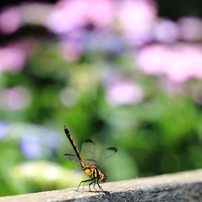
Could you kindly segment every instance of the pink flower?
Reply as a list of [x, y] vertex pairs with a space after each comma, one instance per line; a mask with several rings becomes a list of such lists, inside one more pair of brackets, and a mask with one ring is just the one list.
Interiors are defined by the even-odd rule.
[[136, 58], [136, 61], [140, 69], [145, 73], [150, 74], [154, 74], [158, 75], [161, 74], [165, 74], [171, 81], [176, 82], [184, 82], [193, 77], [198, 78], [202, 78], [202, 46], [183, 44], [177, 44], [173, 46], [157, 45], [153, 45], [145, 48], [140, 51]]
[[121, 80], [119, 80], [112, 84], [107, 87], [106, 94], [106, 99], [108, 102], [110, 104], [115, 106], [128, 104], [131, 105], [139, 103], [143, 100], [144, 96], [144, 94], [142, 88], [136, 84], [129, 82]]
[[169, 48], [164, 45], [150, 45], [152, 46], [148, 46], [139, 51], [139, 52], [136, 56], [136, 62], [139, 67], [143, 72], [147, 74], [151, 74], [158, 75], [163, 73], [163, 70], [165, 65], [169, 60]]
[[145, 0], [127, 0], [123, 1], [120, 1], [117, 12], [118, 18], [125, 34], [128, 38], [133, 40], [136, 44], [141, 44], [148, 40], [152, 37], [152, 27], [155, 20], [157, 16], [157, 11], [156, 6], [153, 1]]
[[0, 95], [1, 99], [0, 108], [4, 110], [10, 111], [15, 110], [21, 110], [25, 108], [30, 104], [31, 98], [30, 92], [25, 88], [19, 86], [14, 88], [8, 89], [4, 89], [0, 91]]
[[63, 34], [69, 31], [70, 31], [76, 27], [80, 27], [90, 23], [97, 27], [102, 27], [109, 26], [113, 18], [114, 12], [112, 1], [108, 0], [70, 0], [68, 1], [64, 0], [60, 0], [53, 11], [50, 15], [47, 20], [46, 25], [49, 29], [58, 34]]
[[194, 76], [194, 73], [197, 68], [202, 65], [202, 59], [201, 61], [202, 56], [202, 52], [197, 47], [189, 45], [179, 44], [173, 49], [170, 49], [169, 61], [166, 65], [166, 67], [163, 71], [167, 76], [170, 80], [178, 82], [183, 82], [189, 79]]
[[0, 59], [1, 57], [0, 64], [0, 74], [3, 71], [20, 71], [24, 66], [26, 58], [26, 54], [24, 49], [19, 45], [18, 45], [13, 44], [6, 47], [1, 47], [0, 50]]

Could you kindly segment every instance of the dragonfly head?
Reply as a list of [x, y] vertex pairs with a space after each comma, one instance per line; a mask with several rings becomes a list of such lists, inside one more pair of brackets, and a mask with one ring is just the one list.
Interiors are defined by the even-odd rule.
[[107, 175], [104, 173], [103, 172], [100, 180], [101, 182], [105, 182], [107, 179]]

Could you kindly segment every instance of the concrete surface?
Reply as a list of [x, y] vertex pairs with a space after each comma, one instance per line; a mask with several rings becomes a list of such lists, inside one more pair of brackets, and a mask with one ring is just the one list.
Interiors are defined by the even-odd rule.
[[3, 197], [0, 198], [0, 202], [51, 202], [56, 201], [67, 202], [71, 201], [80, 202], [90, 201], [88, 202], [98, 201], [102, 201], [106, 202], [110, 201], [115, 202], [127, 202], [136, 201], [143, 202], [150, 201], [183, 202], [189, 201], [193, 202], [200, 201], [202, 202], [202, 170], [194, 170], [196, 171], [191, 171], [172, 174], [168, 174], [159, 176], [144, 178], [139, 178], [135, 179], [116, 182], [102, 184], [102, 188], [106, 191], [105, 193], [99, 192], [88, 192], [88, 188], [86, 185], [85, 190], [87, 191], [82, 191], [82, 186], [79, 192], [75, 191], [75, 189], [70, 189], [50, 191], [30, 194], [13, 196]]

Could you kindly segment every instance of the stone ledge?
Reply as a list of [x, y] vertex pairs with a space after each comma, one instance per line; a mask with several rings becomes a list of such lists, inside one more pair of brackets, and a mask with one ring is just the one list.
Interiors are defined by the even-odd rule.
[[[0, 202], [33, 202], [53, 202], [57, 201], [66, 202], [72, 201], [79, 202], [89, 201], [87, 202], [100, 201], [119, 201], [117, 202], [124, 201], [124, 202], [139, 201], [143, 202], [150, 201], [165, 201], [180, 202], [191, 201], [193, 202], [198, 201], [202, 201], [202, 170], [194, 170], [196, 171], [191, 171], [172, 174], [168, 174], [159, 176], [144, 178], [137, 178], [137, 179], [114, 182], [102, 184], [103, 189], [110, 193], [110, 195], [106, 193], [96, 192], [80, 191], [78, 192], [73, 189], [58, 190], [21, 195], [4, 197], [0, 197]], [[85, 188], [88, 190], [88, 187]]]

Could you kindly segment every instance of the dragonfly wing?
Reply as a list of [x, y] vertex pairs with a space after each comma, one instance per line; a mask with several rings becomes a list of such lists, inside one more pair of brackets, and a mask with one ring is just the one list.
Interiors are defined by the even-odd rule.
[[81, 152], [85, 162], [89, 165], [95, 165], [96, 161], [95, 160], [95, 145], [94, 141], [91, 140], [91, 139], [87, 139], [82, 143]]
[[78, 158], [77, 157], [77, 156], [70, 154], [64, 154], [64, 158], [65, 158], [73, 162], [74, 163], [79, 163], [80, 162]]
[[87, 165], [91, 166], [92, 165], [96, 165], [97, 164], [96, 160], [90, 159], [85, 159], [84, 161]]
[[104, 161], [117, 152], [117, 148], [113, 147], [109, 147], [111, 148], [108, 148], [100, 152], [99, 156], [98, 154], [97, 164], [95, 165], [100, 166], [103, 162], [104, 164]]

